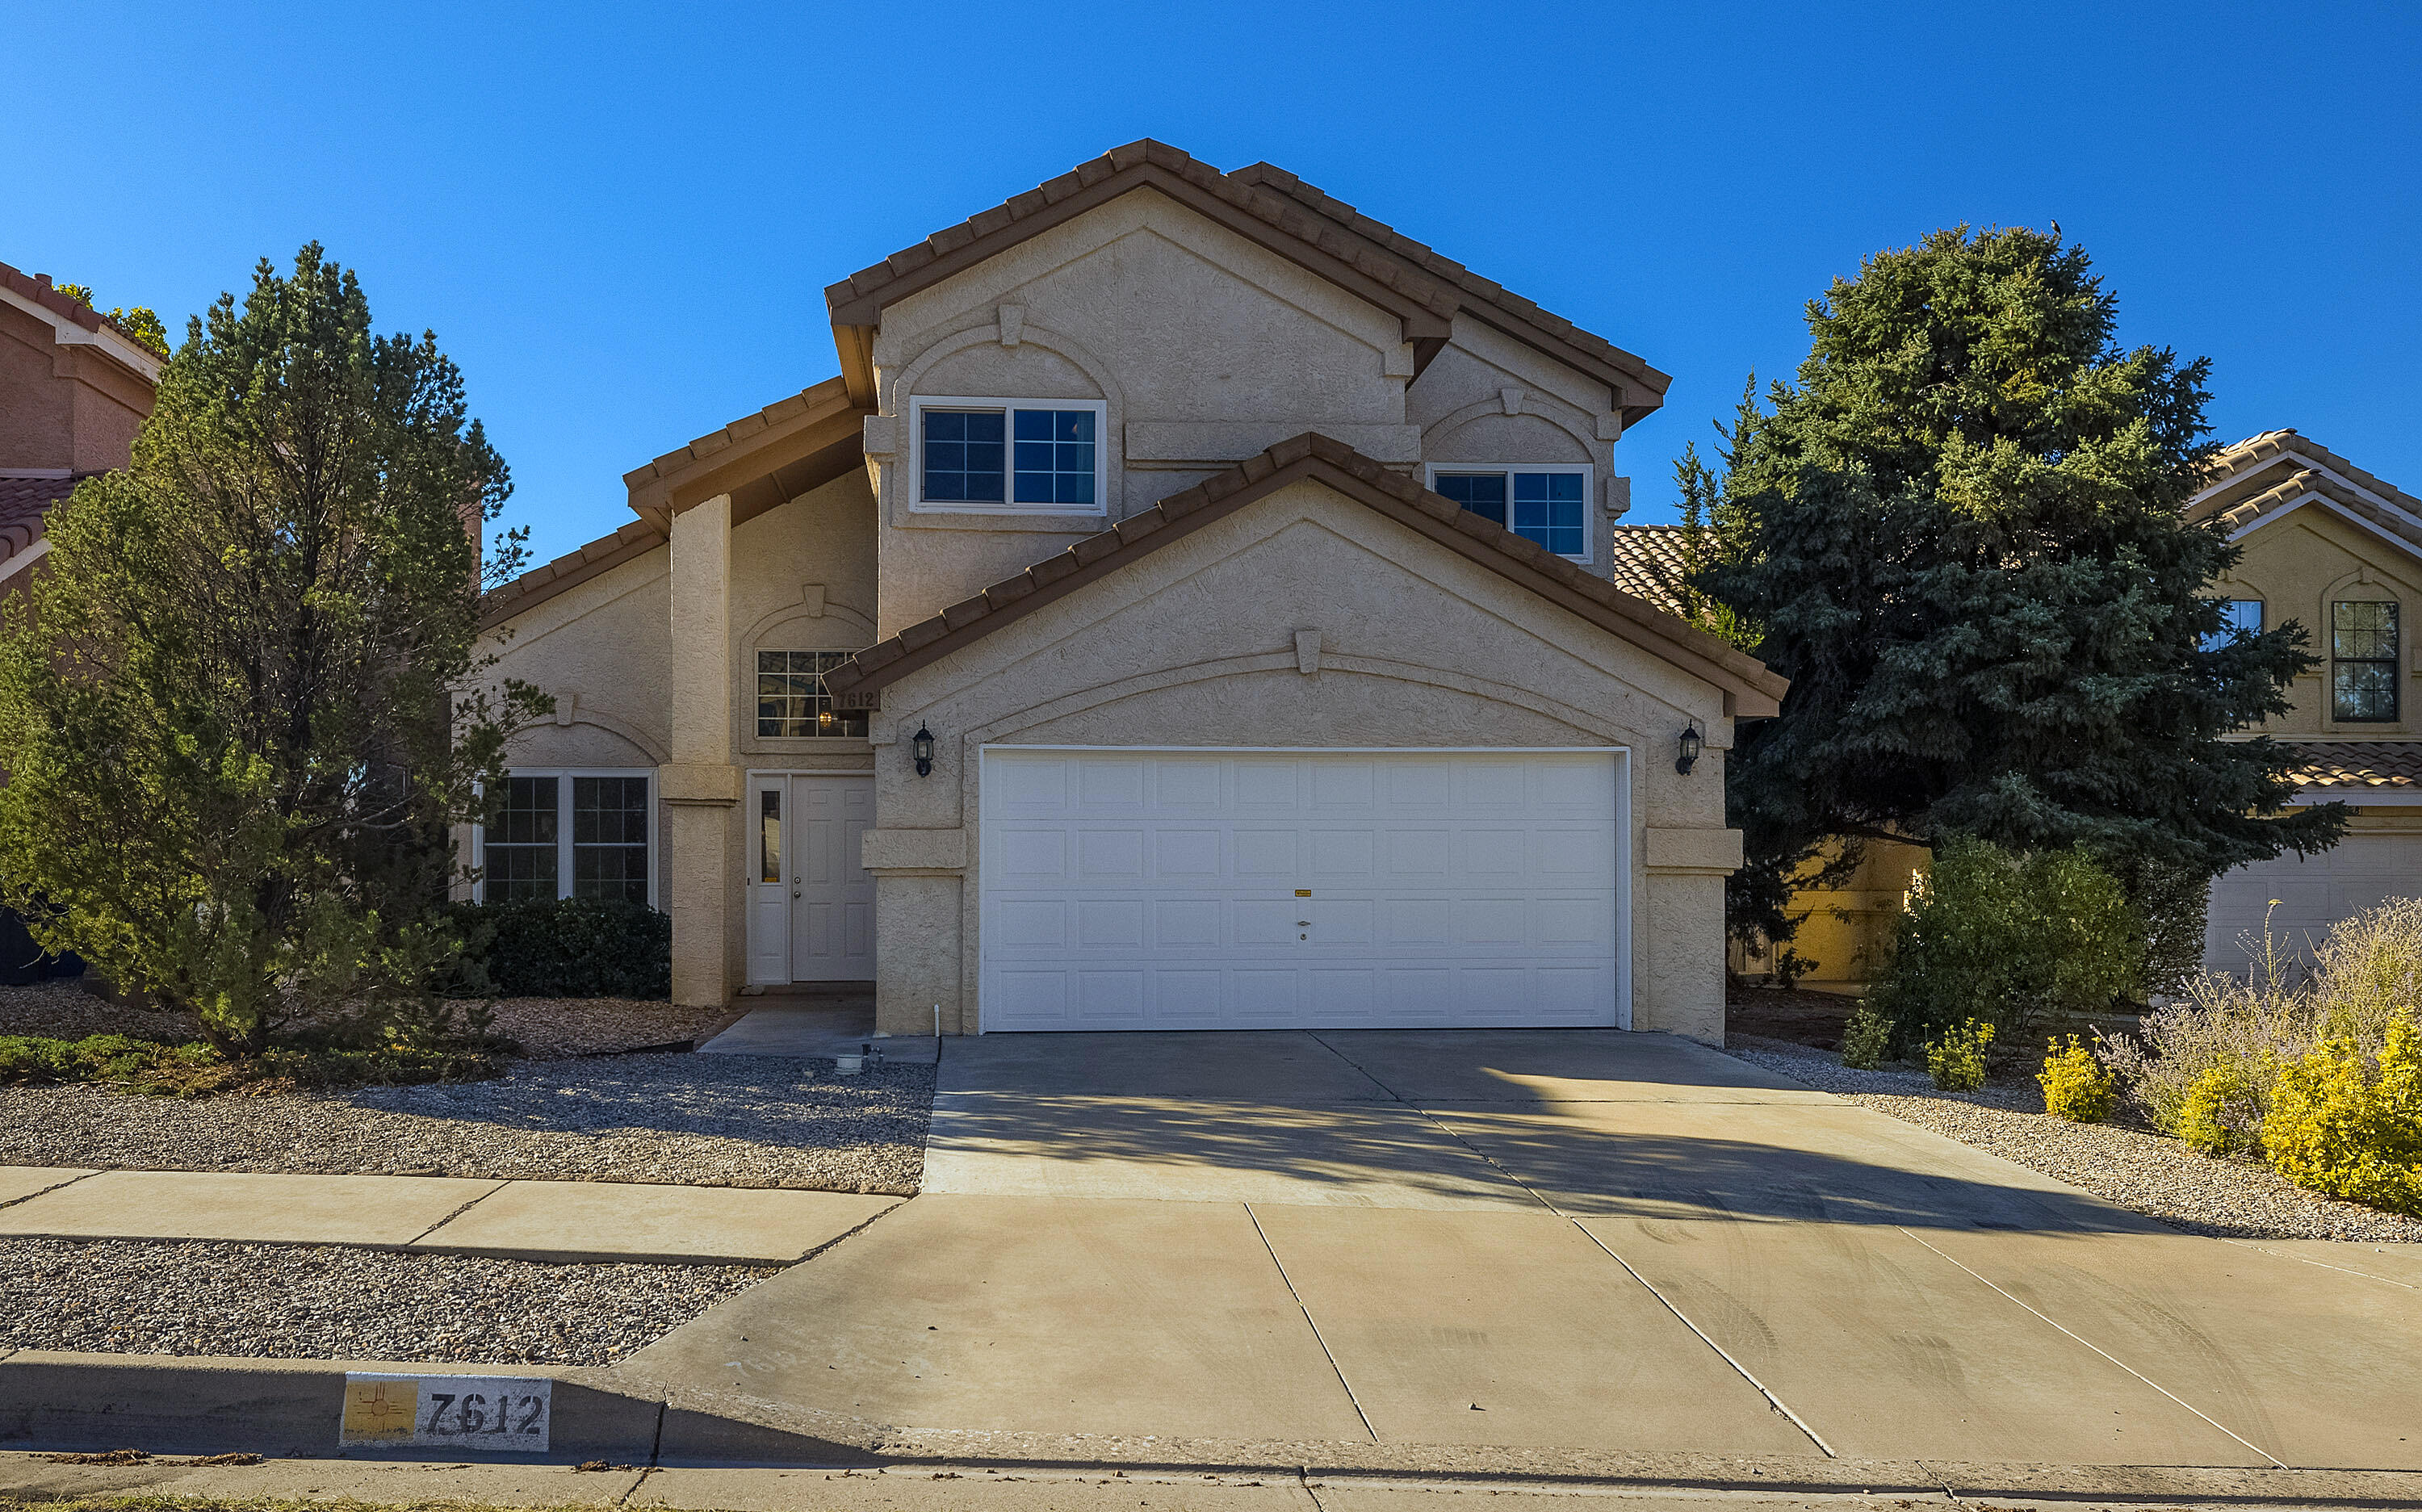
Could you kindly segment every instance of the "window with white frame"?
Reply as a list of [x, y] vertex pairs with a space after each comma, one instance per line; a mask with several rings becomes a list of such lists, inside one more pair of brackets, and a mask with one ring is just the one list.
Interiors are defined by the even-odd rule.
[[2240, 638], [2257, 635], [2262, 631], [2264, 605], [2262, 600], [2225, 599], [2215, 601], [2222, 612], [2222, 626], [2216, 631], [2208, 633], [2203, 638], [2203, 649], [2209, 651], [2224, 646]]
[[1429, 488], [1466, 510], [1500, 525], [1560, 556], [1586, 561], [1590, 556], [1589, 505], [1594, 468], [1589, 465], [1523, 465], [1431, 464], [1428, 468]]
[[914, 508], [1000, 512], [1104, 513], [1104, 444], [1108, 407], [1102, 401], [1037, 401], [932, 398], [911, 400], [917, 483]]
[[2399, 717], [2398, 605], [2392, 601], [2338, 601], [2332, 604], [2331, 638], [2332, 720], [2344, 723], [2395, 723]]
[[865, 736], [868, 732], [868, 712], [836, 709], [824, 682], [825, 675], [855, 654], [847, 651], [760, 650], [757, 654], [757, 732], [760, 737]]
[[652, 838], [653, 811], [651, 774], [643, 770], [542, 771], [520, 769], [509, 773], [492, 822], [480, 828], [480, 899], [488, 904], [581, 897], [653, 904]]

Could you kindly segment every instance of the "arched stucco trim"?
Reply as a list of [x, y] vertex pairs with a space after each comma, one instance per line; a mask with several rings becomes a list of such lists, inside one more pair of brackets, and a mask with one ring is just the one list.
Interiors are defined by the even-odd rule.
[[[979, 346], [999, 343], [1002, 332], [997, 320], [940, 336], [904, 365], [892, 384], [889, 413], [902, 414], [905, 400], [919, 393], [923, 375], [944, 358]], [[1109, 406], [1113, 426], [1124, 408], [1124, 392], [1109, 367], [1079, 341], [1044, 325], [1020, 323], [1018, 345], [1032, 345], [1063, 357], [1080, 370], [1096, 386], [1098, 396]]]
[[[1595, 463], [1602, 463], [1602, 442], [1571, 417], [1581, 414], [1560, 398], [1526, 390], [1519, 415], [1540, 419], [1569, 434]], [[1422, 431], [1422, 450], [1425, 461], [1435, 460], [1430, 454], [1457, 430], [1476, 419], [1507, 414], [1502, 397], [1473, 402], [1432, 422]]]
[[829, 647], [782, 649], [818, 649], [855, 650], [874, 640], [874, 624], [872, 619], [859, 611], [827, 599], [820, 616], [810, 614], [802, 602], [778, 606], [759, 618], [739, 639], [745, 659], [749, 659], [767, 637], [794, 622], [811, 622], [832, 620], [844, 622], [853, 631], [861, 632], [860, 638], [847, 645], [837, 644]]
[[[1047, 723], [1140, 694], [1219, 678], [1282, 670], [1300, 675], [1296, 654], [1292, 651], [1227, 658], [1133, 676], [1065, 695], [1048, 702], [1018, 711], [967, 731], [961, 739], [967, 752], [980, 745], [999, 742]], [[1579, 732], [1624, 747], [1634, 743], [1640, 735], [1576, 707], [1510, 685], [1414, 664], [1324, 652], [1319, 675], [1341, 672], [1427, 685], [1522, 708], [1567, 725]], [[974, 781], [971, 763], [962, 762], [968, 783]], [[1642, 696], [1665, 708], [1666, 701], [1644, 691]], [[1675, 718], [1686, 712], [1674, 709]]]
[[587, 725], [604, 730], [629, 743], [643, 754], [651, 764], [663, 765], [668, 761], [668, 751], [666, 746], [628, 720], [607, 712], [590, 708], [576, 701], [572, 718], [559, 724], [553, 720], [542, 720], [516, 732], [516, 737], [544, 730]]

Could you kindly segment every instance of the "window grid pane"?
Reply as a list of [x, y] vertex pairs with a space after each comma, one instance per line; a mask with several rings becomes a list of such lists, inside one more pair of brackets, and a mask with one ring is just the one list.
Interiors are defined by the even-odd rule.
[[504, 805], [487, 830], [483, 856], [484, 895], [488, 902], [553, 901], [558, 894], [558, 807], [559, 779], [553, 777], [507, 777]]
[[1014, 480], [1013, 500], [1022, 504], [1062, 504], [1091, 507], [1094, 501], [1095, 454], [1095, 415], [1089, 410], [1018, 409], [1014, 414]]
[[1506, 476], [1502, 473], [1456, 473], [1439, 475], [1436, 492], [1468, 511], [1502, 526], [1507, 524]]
[[923, 498], [934, 501], [998, 503], [1003, 501], [1005, 417], [1000, 411], [954, 411], [922, 410]]
[[2332, 605], [2332, 718], [2337, 722], [2392, 723], [2399, 717], [2398, 605], [2393, 602], [2342, 601]]
[[864, 736], [868, 730], [868, 712], [835, 710], [822, 676], [854, 654], [842, 651], [762, 651], [758, 653], [757, 732], [762, 737]]
[[1513, 528], [1518, 534], [1560, 555], [1577, 557], [1584, 554], [1583, 478], [1576, 473], [1516, 473], [1513, 480], [1514, 508]]

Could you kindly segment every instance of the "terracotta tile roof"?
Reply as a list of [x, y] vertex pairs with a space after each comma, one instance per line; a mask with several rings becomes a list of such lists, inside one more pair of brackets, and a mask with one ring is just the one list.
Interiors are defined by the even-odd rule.
[[872, 401], [868, 332], [878, 323], [881, 307], [1135, 187], [1154, 187], [1398, 314], [1416, 347], [1417, 369], [1444, 342], [1455, 315], [1468, 309], [1512, 336], [1615, 385], [1627, 417], [1656, 409], [1670, 379], [1643, 361], [1273, 166], [1261, 163], [1229, 175], [1167, 144], [1146, 138], [1125, 145], [908, 246], [826, 289], [845, 374], [859, 403]]
[[816, 418], [851, 408], [842, 378], [834, 378], [819, 383], [764, 407], [624, 474], [623, 481], [635, 498], [681, 474], [720, 459], [724, 453], [789, 422]]
[[1462, 508], [1332, 438], [1306, 433], [1181, 492], [860, 653], [826, 675], [828, 690], [863, 707], [864, 696], [1190, 532], [1295, 481], [1312, 478], [1398, 522], [1722, 689], [1743, 717], [1773, 715], [1788, 684], [1760, 662], [1538, 545]]
[[668, 542], [667, 531], [644, 518], [627, 524], [609, 536], [593, 541], [489, 591], [482, 599], [481, 628], [493, 628], [588, 580], [638, 558]]
[[47, 513], [72, 492], [77, 483], [93, 473], [44, 478], [0, 477], [0, 577], [11, 575], [10, 559], [27, 550], [45, 536]]
[[97, 332], [105, 327], [130, 342], [157, 363], [161, 358], [123, 325], [58, 290], [47, 275], [28, 275], [4, 262], [0, 262], [0, 284], [89, 332]]
[[2360, 804], [2365, 792], [2422, 793], [2422, 741], [2295, 742], [2288, 747], [2300, 764], [2288, 776], [2301, 791]]
[[2422, 501], [2290, 429], [2263, 433], [2222, 449], [2206, 464], [2206, 486], [2187, 504], [2186, 514], [2190, 520], [2218, 519], [2235, 534], [2309, 498], [2323, 498], [2422, 555]]
[[1663, 395], [1673, 379], [1642, 359], [1466, 267], [1274, 165], [1260, 162], [1230, 173], [1231, 181], [1266, 187], [1282, 193], [1396, 257], [1402, 258], [1468, 296], [1461, 304], [1475, 313], [1508, 318], [1570, 345], [1631, 377], [1657, 396]]
[[1671, 614], [1685, 616], [1682, 584], [1687, 571], [1684, 559], [1685, 532], [1682, 526], [1616, 525], [1610, 527], [1609, 548], [1612, 579], [1618, 588]]

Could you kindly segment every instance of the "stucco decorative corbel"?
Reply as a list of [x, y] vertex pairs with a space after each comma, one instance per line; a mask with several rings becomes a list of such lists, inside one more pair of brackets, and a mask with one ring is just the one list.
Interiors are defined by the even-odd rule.
[[1309, 676], [1319, 672], [1323, 644], [1323, 633], [1317, 629], [1303, 629], [1296, 632], [1294, 638], [1298, 667], [1300, 673]]
[[549, 696], [554, 701], [553, 720], [558, 728], [567, 728], [574, 723], [578, 694], [575, 690], [568, 688], [550, 689]]
[[802, 606], [804, 613], [810, 617], [820, 618], [825, 614], [826, 596], [826, 585], [819, 583], [809, 583], [802, 586]]
[[1002, 304], [998, 308], [997, 316], [999, 344], [1005, 347], [1015, 347], [1021, 343], [1026, 307], [1016, 304]]
[[1518, 416], [1523, 413], [1526, 392], [1522, 387], [1510, 386], [1501, 388], [1500, 395], [1503, 414], [1507, 416]]

